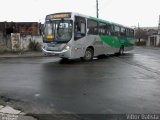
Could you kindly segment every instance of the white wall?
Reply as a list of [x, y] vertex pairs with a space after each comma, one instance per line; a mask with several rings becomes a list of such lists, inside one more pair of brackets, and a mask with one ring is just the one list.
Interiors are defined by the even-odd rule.
[[31, 41], [35, 41], [40, 43], [42, 46], [43, 41], [42, 36], [37, 36], [25, 35], [21, 35], [18, 33], [12, 33], [11, 36], [12, 50], [16, 50], [14, 51], [19, 50], [28, 50], [28, 46]]
[[[151, 43], [153, 43], [154, 41], [154, 46], [158, 46], [160, 45], [160, 36], [158, 35], [151, 35], [153, 36], [149, 36], [146, 44], [148, 46], [153, 46]], [[154, 40], [151, 39], [151, 37], [154, 37]]]

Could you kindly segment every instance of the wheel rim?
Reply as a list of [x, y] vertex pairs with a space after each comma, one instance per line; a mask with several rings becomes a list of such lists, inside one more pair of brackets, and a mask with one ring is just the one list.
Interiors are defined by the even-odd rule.
[[90, 50], [86, 50], [85, 56], [85, 60], [91, 60], [92, 58], [92, 51]]
[[91, 59], [91, 52], [90, 51], [86, 51], [86, 57], [87, 59]]

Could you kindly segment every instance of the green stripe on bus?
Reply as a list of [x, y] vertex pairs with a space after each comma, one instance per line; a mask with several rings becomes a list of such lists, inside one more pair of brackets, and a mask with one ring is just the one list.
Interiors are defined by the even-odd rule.
[[122, 44], [123, 45], [125, 46], [123, 47], [130, 47], [134, 45], [134, 39], [132, 38], [126, 37], [122, 37], [124, 36], [120, 37], [112, 36], [100, 35], [101, 40], [110, 46], [116, 48], [120, 48]]

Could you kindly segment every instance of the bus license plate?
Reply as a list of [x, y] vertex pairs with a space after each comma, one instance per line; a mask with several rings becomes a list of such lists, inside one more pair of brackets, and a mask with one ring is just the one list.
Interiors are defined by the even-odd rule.
[[56, 45], [54, 44], [48, 43], [47, 46], [50, 47], [54, 47]]

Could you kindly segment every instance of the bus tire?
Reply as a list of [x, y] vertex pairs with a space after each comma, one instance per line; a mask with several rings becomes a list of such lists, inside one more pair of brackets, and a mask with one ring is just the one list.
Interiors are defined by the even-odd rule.
[[123, 55], [124, 53], [124, 46], [121, 46], [119, 50], [119, 55]]
[[85, 52], [85, 54], [83, 58], [82, 59], [82, 60], [87, 61], [88, 61], [92, 60], [94, 55], [94, 51], [93, 48], [89, 47], [88, 47]]

